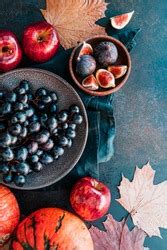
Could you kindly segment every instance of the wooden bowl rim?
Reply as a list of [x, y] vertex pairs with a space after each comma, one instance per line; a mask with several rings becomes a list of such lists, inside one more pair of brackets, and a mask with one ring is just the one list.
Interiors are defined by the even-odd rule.
[[123, 44], [122, 42], [121, 42], [117, 39], [111, 36], [97, 35], [95, 36], [94, 36], [85, 40], [85, 42], [88, 42], [88, 44], [90, 40], [101, 39], [108, 40], [115, 43], [115, 44], [119, 46], [124, 50], [127, 57], [128, 70], [125, 76], [119, 84], [115, 87], [105, 91], [95, 91], [84, 88], [81, 84], [77, 79], [73, 71], [73, 59], [75, 54], [77, 50], [83, 43], [84, 42], [80, 42], [73, 50], [70, 57], [69, 62], [69, 68], [71, 76], [74, 81], [78, 86], [81, 89], [85, 92], [91, 95], [96, 96], [105, 96], [113, 93], [116, 92], [124, 86], [128, 79], [131, 71], [131, 58], [129, 53], [127, 49]]

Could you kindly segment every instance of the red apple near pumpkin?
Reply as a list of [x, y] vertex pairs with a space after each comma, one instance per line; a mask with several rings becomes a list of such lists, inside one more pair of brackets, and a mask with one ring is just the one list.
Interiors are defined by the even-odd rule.
[[51, 59], [56, 53], [59, 47], [59, 40], [57, 32], [53, 26], [45, 21], [41, 21], [30, 25], [26, 28], [25, 29], [23, 33], [23, 47], [24, 51], [28, 58], [29, 58], [33, 61], [38, 62], [45, 62]]
[[8, 240], [16, 227], [19, 221], [20, 216], [20, 212], [18, 204], [16, 199], [12, 192], [7, 188], [2, 185], [0, 185], [0, 247], [4, 245]]
[[19, 64], [22, 58], [22, 51], [18, 41], [14, 33], [4, 30], [0, 30], [0, 72], [5, 72], [13, 69], [17, 67]]
[[77, 214], [82, 218], [87, 221], [92, 221], [96, 220], [100, 218], [106, 214], [110, 206], [111, 198], [111, 194], [109, 188], [103, 183], [93, 178], [89, 177], [84, 177], [77, 182], [72, 189], [70, 196], [70, 202], [72, 207]]

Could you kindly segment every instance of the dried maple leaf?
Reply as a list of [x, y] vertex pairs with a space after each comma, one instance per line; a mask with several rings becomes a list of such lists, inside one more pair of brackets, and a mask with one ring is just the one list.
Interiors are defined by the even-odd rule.
[[156, 185], [153, 184], [155, 172], [152, 168], [148, 162], [142, 169], [136, 168], [133, 180], [130, 182], [127, 178], [123, 177], [119, 188], [121, 198], [117, 200], [131, 215], [134, 224], [146, 232], [150, 236], [157, 236], [161, 237], [159, 227], [167, 228], [167, 181], [165, 181]]
[[93, 226], [88, 230], [90, 231], [94, 244], [94, 250], [135, 250], [144, 250], [143, 244], [146, 236], [146, 234], [141, 230], [136, 227], [131, 231], [128, 228], [124, 218], [121, 222], [117, 222], [110, 214], [107, 216], [107, 220], [103, 223], [106, 230], [107, 231], [102, 231], [97, 228]]
[[97, 25], [94, 23], [103, 16], [106, 9], [107, 5], [104, 0], [46, 0], [46, 10], [41, 10], [47, 22], [51, 23], [55, 27], [59, 34], [60, 40], [62, 46], [67, 49], [76, 46], [77, 42], [82, 41], [94, 35], [102, 35], [106, 34], [104, 28]]

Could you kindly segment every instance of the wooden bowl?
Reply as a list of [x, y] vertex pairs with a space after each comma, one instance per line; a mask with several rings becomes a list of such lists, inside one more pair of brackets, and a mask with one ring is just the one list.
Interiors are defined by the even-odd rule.
[[[85, 42], [89, 43], [93, 48], [99, 43], [103, 41], [107, 41], [111, 42], [115, 44], [118, 50], [118, 58], [115, 64], [112, 65], [127, 65], [128, 69], [125, 75], [118, 79], [116, 79], [116, 87], [112, 88], [105, 89], [100, 87], [99, 89], [95, 91], [87, 89], [81, 85], [83, 78], [79, 76], [76, 72], [76, 64], [79, 53], [83, 43], [81, 43], [76, 47], [74, 48], [70, 57], [69, 63], [69, 67], [70, 73], [74, 81], [78, 86], [81, 89], [85, 92], [91, 95], [98, 96], [103, 96], [108, 95], [117, 91], [125, 85], [130, 74], [131, 68], [131, 60], [130, 55], [125, 46], [118, 40], [112, 37], [108, 36], [94, 36], [94, 37], [87, 39]], [[97, 64], [97, 69], [101, 68]]]

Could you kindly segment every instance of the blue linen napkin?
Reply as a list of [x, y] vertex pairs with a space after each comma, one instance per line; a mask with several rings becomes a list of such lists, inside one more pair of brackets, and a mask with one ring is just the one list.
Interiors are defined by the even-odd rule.
[[[113, 143], [115, 135], [115, 123], [113, 113], [113, 95], [102, 97], [97, 97], [88, 95], [80, 91], [73, 82], [68, 71], [68, 61], [70, 56], [71, 50], [66, 51], [61, 47], [59, 51], [53, 59], [46, 63], [40, 64], [35, 64], [31, 62], [25, 57], [22, 63], [21, 67], [35, 67], [48, 70], [59, 75], [65, 79], [77, 90], [85, 105], [88, 114], [89, 126], [89, 134], [87, 144], [84, 152], [80, 160], [74, 169], [69, 175], [76, 178], [83, 176], [92, 176], [99, 179], [99, 164], [110, 160], [113, 155], [114, 151]], [[1, 0], [0, 5], [0, 29], [7, 29], [15, 32], [20, 39], [21, 40], [22, 33], [24, 28], [31, 23], [36, 22], [43, 19], [40, 8], [45, 8], [45, 0], [28, 0], [28, 4], [26, 0]], [[135, 39], [134, 39], [139, 30], [140, 29], [130, 30], [125, 29], [119, 32], [110, 28], [109, 29], [109, 34], [117, 38], [126, 46], [130, 52], [136, 44]], [[106, 18], [99, 21], [100, 24], [104, 26], [109, 23], [109, 18]]]

